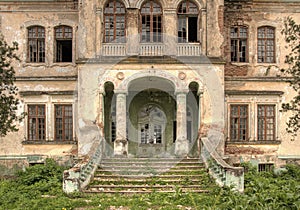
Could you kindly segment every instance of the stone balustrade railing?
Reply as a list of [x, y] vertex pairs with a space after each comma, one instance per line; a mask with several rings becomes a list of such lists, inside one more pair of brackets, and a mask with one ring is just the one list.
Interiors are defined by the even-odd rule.
[[165, 54], [165, 45], [163, 44], [146, 44], [142, 43], [144, 44], [140, 44], [140, 50], [139, 55], [144, 56], [161, 56]]
[[93, 176], [102, 158], [103, 152], [103, 148], [105, 140], [100, 135], [96, 137], [95, 136], [94, 142], [88, 155], [81, 162], [77, 164], [69, 170], [65, 170], [63, 176], [63, 189], [65, 193], [72, 193], [78, 191], [85, 188], [89, 183]]
[[124, 43], [103, 43], [102, 48], [102, 56], [126, 56], [126, 44]]
[[207, 137], [203, 137], [205, 138], [201, 138], [201, 156], [212, 177], [213, 177], [220, 186], [226, 186], [233, 187], [233, 189], [243, 193], [244, 189], [244, 168], [242, 167], [233, 167], [226, 163], [220, 156], [212, 145]]
[[200, 56], [201, 54], [201, 47], [200, 43], [178, 43], [177, 46], [177, 56]]

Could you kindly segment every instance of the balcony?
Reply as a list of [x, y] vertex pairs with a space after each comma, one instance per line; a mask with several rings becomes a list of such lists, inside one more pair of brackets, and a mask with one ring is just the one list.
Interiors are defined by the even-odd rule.
[[[101, 56], [126, 56], [130, 55], [149, 56], [159, 56], [168, 55], [185, 56], [183, 57], [192, 56], [200, 56], [201, 54], [201, 44], [199, 43], [176, 43], [176, 47], [172, 49], [167, 45], [163, 43], [140, 43], [137, 47], [135, 51], [130, 53], [128, 51], [127, 44], [125, 43], [103, 43], [102, 47]], [[169, 54], [173, 51], [176, 51], [172, 54]]]

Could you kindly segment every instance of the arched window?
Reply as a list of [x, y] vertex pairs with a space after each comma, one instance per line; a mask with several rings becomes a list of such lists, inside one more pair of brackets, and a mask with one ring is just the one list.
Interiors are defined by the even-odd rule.
[[125, 29], [126, 25], [125, 16], [126, 13], [124, 4], [116, 0], [112, 0], [107, 3], [104, 10], [104, 22], [105, 26], [104, 33], [104, 41], [105, 43], [116, 42], [124, 42], [125, 34]]
[[147, 1], [142, 7], [140, 13], [140, 24], [141, 42], [162, 42], [162, 11], [161, 6], [157, 3], [153, 1]]
[[72, 27], [66, 26], [58, 26], [54, 28], [55, 32], [55, 47], [56, 55], [55, 62], [72, 62], [72, 37], [73, 39]]
[[178, 18], [178, 42], [182, 43], [187, 42], [198, 42], [198, 37], [197, 33], [198, 29], [198, 10], [197, 5], [188, 0], [186, 0], [181, 3], [178, 8], [177, 14]]
[[45, 28], [41, 26], [30, 26], [32, 27], [28, 27], [28, 62], [45, 62]]
[[274, 63], [275, 61], [275, 28], [268, 26], [265, 26], [258, 28], [258, 37], [257, 41], [258, 51], [258, 63]]

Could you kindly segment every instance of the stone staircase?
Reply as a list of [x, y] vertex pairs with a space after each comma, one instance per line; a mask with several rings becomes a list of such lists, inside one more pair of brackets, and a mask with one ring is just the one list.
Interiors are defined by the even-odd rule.
[[110, 158], [108, 159], [103, 159], [94, 175], [93, 179], [86, 189], [82, 190], [86, 193], [122, 193], [127, 194], [159, 192], [174, 192], [178, 191], [185, 192], [206, 193], [214, 185], [214, 181], [210, 178], [204, 165], [197, 159], [187, 159], [165, 158]]

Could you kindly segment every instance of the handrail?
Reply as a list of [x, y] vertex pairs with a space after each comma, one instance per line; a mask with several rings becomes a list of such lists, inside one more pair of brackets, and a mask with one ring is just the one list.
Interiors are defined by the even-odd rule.
[[63, 180], [63, 191], [66, 193], [71, 193], [82, 190], [83, 189], [87, 186], [93, 177], [94, 174], [102, 158], [103, 154], [104, 139], [99, 133], [93, 140], [93, 144], [87, 156], [79, 163], [70, 169], [64, 171]]
[[233, 167], [226, 163], [216, 151], [214, 147], [212, 145], [207, 137], [202, 138], [200, 139], [201, 145], [201, 156], [207, 169], [208, 168], [211, 175], [216, 181], [220, 186], [226, 186], [233, 187], [233, 189], [243, 193], [244, 189], [244, 168], [242, 167]]

